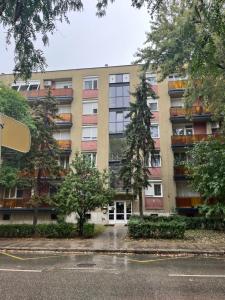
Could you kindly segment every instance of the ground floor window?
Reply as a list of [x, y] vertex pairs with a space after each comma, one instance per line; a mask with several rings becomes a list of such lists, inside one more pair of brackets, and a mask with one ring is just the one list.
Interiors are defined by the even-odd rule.
[[129, 219], [131, 215], [132, 211], [132, 205], [131, 201], [127, 201], [117, 200], [119, 201], [114, 201], [112, 205], [108, 207], [110, 208], [108, 210], [109, 222], [112, 223], [126, 223]]

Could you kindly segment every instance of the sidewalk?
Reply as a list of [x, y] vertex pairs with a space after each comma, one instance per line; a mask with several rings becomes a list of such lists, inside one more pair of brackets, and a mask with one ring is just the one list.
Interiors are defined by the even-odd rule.
[[205, 238], [204, 233], [199, 233], [199, 237], [196, 235], [194, 239], [191, 235], [182, 240], [158, 240], [154, 239], [146, 240], [132, 240], [127, 235], [127, 226], [117, 225], [112, 227], [107, 227], [105, 231], [97, 237], [93, 239], [81, 239], [77, 238], [73, 239], [44, 239], [24, 238], [16, 239], [14, 238], [0, 239], [0, 251], [24, 251], [47, 252], [82, 252], [105, 253], [119, 253], [160, 254], [197, 254], [220, 255], [225, 255], [225, 233], [221, 233], [211, 232], [209, 237]]

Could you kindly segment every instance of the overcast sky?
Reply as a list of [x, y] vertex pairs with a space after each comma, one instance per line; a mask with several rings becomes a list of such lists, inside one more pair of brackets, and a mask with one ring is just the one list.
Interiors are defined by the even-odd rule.
[[[84, 0], [84, 11], [80, 13], [74, 13], [69, 15], [71, 24], [61, 23], [57, 24], [57, 31], [50, 38], [50, 43], [48, 47], [43, 49], [47, 60], [48, 70], [75, 68], [93, 67], [104, 66], [105, 64], [112, 65], [130, 64], [134, 59], [134, 55], [138, 47], [142, 46], [145, 39], [145, 34], [149, 29], [149, 17], [146, 8], [138, 10], [130, 6], [131, 0], [117, 0], [114, 4], [109, 6], [106, 17], [101, 18], [95, 17], [96, 9], [95, 8], [96, 0]], [[0, 72], [8, 73], [12, 72], [14, 63], [13, 56], [13, 48], [9, 46], [7, 50], [4, 38], [0, 33]]]

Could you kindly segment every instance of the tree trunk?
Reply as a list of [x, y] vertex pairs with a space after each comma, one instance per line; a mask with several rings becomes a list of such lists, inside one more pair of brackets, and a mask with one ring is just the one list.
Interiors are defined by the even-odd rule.
[[143, 218], [143, 201], [142, 192], [142, 188], [139, 188], [138, 192], [139, 200], [139, 213], [141, 218]]
[[33, 225], [36, 226], [37, 225], [38, 217], [38, 207], [34, 207], [33, 221]]
[[85, 218], [83, 216], [79, 216], [78, 224], [78, 228], [79, 236], [83, 236], [83, 229], [85, 221]]

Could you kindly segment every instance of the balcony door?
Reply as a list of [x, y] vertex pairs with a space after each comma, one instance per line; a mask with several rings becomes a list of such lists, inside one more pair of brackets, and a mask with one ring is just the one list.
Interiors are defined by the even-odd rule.
[[111, 207], [110, 205], [108, 211], [109, 223], [112, 224], [126, 224], [128, 220], [131, 215], [132, 209], [131, 205], [131, 201], [123, 201], [117, 200], [119, 201], [114, 201], [114, 203]]

